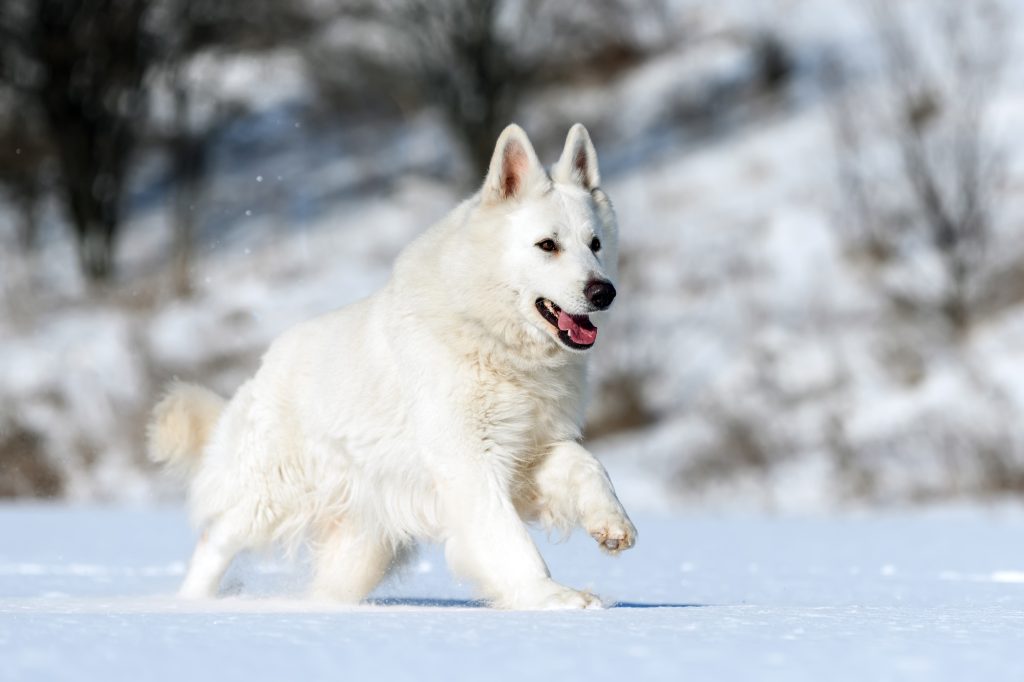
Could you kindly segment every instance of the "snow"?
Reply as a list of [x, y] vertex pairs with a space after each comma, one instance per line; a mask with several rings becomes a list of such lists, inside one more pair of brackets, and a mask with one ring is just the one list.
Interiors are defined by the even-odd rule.
[[[978, 320], [969, 336], [950, 344], [926, 324], [887, 313], [886, 286], [925, 297], [934, 286], [934, 254], [912, 251], [902, 266], [871, 272], [851, 254], [827, 102], [818, 71], [830, 55], [849, 62], [852, 87], [878, 88], [878, 41], [857, 2], [738, 0], [713, 3], [673, 0], [674, 10], [697, 20], [692, 38], [611, 80], [540, 93], [523, 108], [522, 119], [544, 160], [554, 159], [570, 121], [584, 120], [597, 141], [605, 184], [620, 216], [624, 260], [620, 302], [593, 355], [597, 406], [614, 391], [601, 383], [617, 374], [634, 378], [654, 421], [587, 441], [607, 466], [641, 533], [636, 549], [612, 560], [578, 534], [562, 545], [536, 536], [557, 580], [601, 594], [612, 608], [586, 613], [495, 612], [447, 573], [440, 548], [427, 547], [365, 606], [343, 607], [300, 599], [304, 570], [274, 557], [246, 557], [231, 570], [221, 600], [185, 604], [174, 597], [194, 538], [179, 507], [0, 506], [0, 679], [383, 679], [504, 679], [1024, 680], [1024, 510], [1018, 507], [914, 509], [892, 506], [934, 495], [981, 498], [1006, 483], [985, 470], [1020, 471], [1024, 455], [1024, 307], [1018, 299]], [[372, 122], [332, 127], [304, 114], [311, 85], [295, 55], [284, 51], [263, 59], [202, 57], [189, 72], [197, 88], [244, 105], [252, 114], [233, 125], [216, 149], [199, 219], [191, 298], [169, 295], [169, 216], [159, 161], [143, 160], [119, 258], [123, 286], [111, 295], [90, 296], [76, 269], [70, 240], [44, 206], [44, 240], [30, 257], [14, 248], [9, 208], [0, 203], [0, 433], [33, 434], [64, 479], [68, 501], [151, 502], [180, 496], [142, 460], [144, 418], [165, 380], [177, 375], [229, 394], [251, 373], [268, 342], [290, 325], [364, 296], [382, 284], [399, 249], [464, 196], [454, 142], [433, 113], [420, 113], [395, 126]], [[1010, 55], [993, 108], [994, 131], [1007, 161], [992, 247], [994, 272], [1011, 271], [1020, 262], [1024, 148], [1013, 134], [1024, 118], [1024, 63]], [[704, 92], [742, 82], [754, 66], [747, 37], [778, 34], [798, 62], [787, 100], [773, 104], [755, 99], [702, 128], [679, 123]], [[766, 450], [769, 465], [751, 469], [736, 463], [736, 428]], [[1024, 13], [1007, 2], [1013, 56], [1024, 50]], [[885, 164], [883, 130], [869, 129], [864, 145]]]
[[815, 518], [644, 514], [635, 518], [641, 536], [635, 548], [616, 560], [598, 552], [590, 539], [577, 535], [561, 545], [537, 538], [556, 578], [600, 593], [612, 608], [585, 612], [501, 612], [485, 608], [447, 574], [439, 548], [427, 547], [396, 580], [381, 587], [366, 606], [343, 607], [297, 599], [302, 571], [271, 557], [250, 558], [228, 573], [226, 597], [206, 602], [182, 602], [171, 596], [183, 573], [193, 534], [176, 508], [10, 506], [0, 508], [0, 661], [3, 680], [124, 679], [171, 680], [353, 679], [580, 680], [622, 679], [900, 680], [1020, 680], [1024, 670], [1019, 651], [1024, 641], [1024, 512], [1020, 508], [964, 509]]

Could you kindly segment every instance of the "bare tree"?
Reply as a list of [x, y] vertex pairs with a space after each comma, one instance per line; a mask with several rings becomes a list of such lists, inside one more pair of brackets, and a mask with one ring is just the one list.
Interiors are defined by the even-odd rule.
[[30, 322], [34, 307], [30, 299], [35, 250], [39, 239], [41, 202], [53, 189], [53, 156], [36, 111], [26, 106], [8, 90], [0, 86], [0, 200], [6, 199], [6, 207], [12, 214], [12, 225], [0, 225], [0, 239], [6, 243], [13, 236], [13, 248], [0, 247], [0, 316], [6, 311], [8, 320], [14, 324]]
[[172, 212], [174, 227], [174, 285], [178, 294], [187, 295], [191, 288], [189, 273], [199, 210], [202, 204], [202, 190], [214, 141], [244, 110], [235, 102], [228, 102], [218, 93], [197, 85], [189, 76], [190, 63], [198, 54], [228, 54], [256, 52], [294, 43], [308, 33], [315, 25], [310, 14], [298, 3], [294, 4], [284, 0], [161, 0], [155, 3], [152, 21], [158, 41], [156, 70], [168, 92], [170, 103], [170, 119], [153, 134], [168, 153], [174, 194]]
[[[898, 4], [874, 1], [871, 16], [881, 47], [885, 77], [876, 107], [864, 90], [849, 88], [836, 102], [833, 119], [840, 155], [840, 180], [851, 211], [870, 252], [882, 261], [907, 251], [907, 243], [924, 243], [941, 263], [942, 277], [936, 309], [956, 332], [969, 329], [975, 289], [991, 236], [1001, 159], [991, 138], [988, 111], [1006, 53], [1000, 6], [996, 0], [965, 3], [954, 0], [935, 0], [924, 13], [925, 22], [911, 29]], [[870, 161], [871, 130], [881, 123], [886, 133], [881, 163]], [[895, 298], [902, 304], [921, 304], [897, 294]], [[901, 189], [894, 199], [893, 186]]]
[[[36, 244], [38, 233], [38, 204], [49, 188], [50, 181], [48, 169], [52, 153], [32, 111], [23, 106], [14, 105], [0, 114], [0, 186], [4, 187], [12, 205], [18, 215], [18, 223], [15, 230], [18, 244], [23, 253], [30, 252]], [[3, 100], [16, 99], [12, 97]]]
[[[386, 0], [375, 2], [349, 0], [333, 19], [349, 26], [345, 39], [337, 42], [321, 41], [307, 50], [312, 74], [328, 88], [351, 93], [384, 92], [398, 102], [424, 103], [437, 107], [479, 176], [485, 172], [497, 133], [511, 120], [524, 93], [542, 85], [566, 80], [588, 69], [601, 68], [606, 75], [636, 63], [659, 43], [644, 36], [641, 26], [666, 28], [665, 10], [660, 0], [633, 2], [611, 0], [583, 3], [562, 3], [549, 0], [528, 0], [516, 3], [499, 0]], [[346, 104], [355, 97], [346, 95]]]
[[144, 24], [147, 2], [143, 0], [36, 0], [32, 2], [6, 1], [0, 8], [0, 30], [5, 44], [3, 73], [8, 84], [39, 112], [59, 170], [60, 188], [74, 230], [83, 273], [92, 281], [103, 281], [112, 274], [115, 241], [120, 223], [127, 166], [138, 141], [138, 123], [144, 109], [142, 81], [150, 56]]

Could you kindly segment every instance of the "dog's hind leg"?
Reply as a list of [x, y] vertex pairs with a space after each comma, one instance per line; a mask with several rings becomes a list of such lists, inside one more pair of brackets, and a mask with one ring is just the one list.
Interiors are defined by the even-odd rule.
[[217, 520], [210, 524], [197, 544], [190, 562], [186, 577], [179, 591], [179, 596], [190, 599], [213, 598], [216, 594], [221, 580], [230, 563], [244, 545], [240, 536], [233, 531], [227, 523], [222, 520]]
[[321, 534], [313, 546], [315, 571], [310, 593], [310, 598], [348, 603], [357, 603], [366, 597], [380, 582], [399, 558], [400, 548], [392, 547], [381, 534], [347, 523], [335, 523]]

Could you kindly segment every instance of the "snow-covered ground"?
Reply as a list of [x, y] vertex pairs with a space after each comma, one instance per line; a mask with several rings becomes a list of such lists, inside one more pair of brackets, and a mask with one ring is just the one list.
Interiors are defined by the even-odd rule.
[[178, 509], [12, 506], [0, 508], [0, 680], [300, 680], [329, 679], [420, 680], [628, 679], [701, 680], [1024, 680], [1024, 512], [1017, 509], [967, 509], [810, 519], [745, 516], [638, 515], [639, 545], [617, 560], [601, 555], [588, 538], [577, 535], [561, 545], [537, 537], [554, 575], [566, 583], [595, 590], [612, 608], [583, 612], [498, 612], [472, 601], [469, 590], [450, 579], [438, 548], [426, 548], [399, 578], [379, 588], [371, 604], [348, 609], [297, 600], [301, 573], [272, 558], [252, 558], [232, 570], [226, 582], [227, 596], [212, 602], [184, 603], [173, 598], [193, 536]]

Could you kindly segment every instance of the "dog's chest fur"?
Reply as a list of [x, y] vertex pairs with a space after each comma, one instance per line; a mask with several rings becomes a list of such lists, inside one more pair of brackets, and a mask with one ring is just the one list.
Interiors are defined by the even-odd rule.
[[585, 373], [581, 362], [553, 368], [549, 367], [526, 370], [493, 363], [481, 357], [474, 365], [470, 398], [474, 406], [475, 426], [488, 454], [516, 468], [530, 467], [556, 442], [579, 438], [582, 417]]

